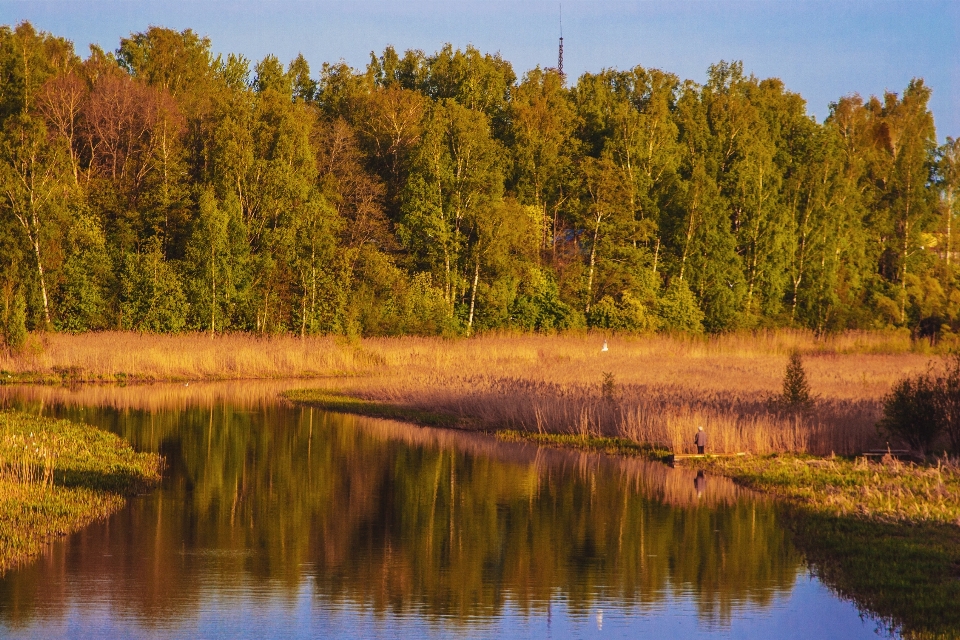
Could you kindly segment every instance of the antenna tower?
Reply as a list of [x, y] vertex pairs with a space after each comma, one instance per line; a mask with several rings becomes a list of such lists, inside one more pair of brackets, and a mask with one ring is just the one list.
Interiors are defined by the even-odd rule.
[[557, 69], [559, 74], [562, 78], [566, 78], [563, 69], [563, 47], [562, 24], [562, 3], [560, 6], [560, 31], [559, 46], [558, 65]]

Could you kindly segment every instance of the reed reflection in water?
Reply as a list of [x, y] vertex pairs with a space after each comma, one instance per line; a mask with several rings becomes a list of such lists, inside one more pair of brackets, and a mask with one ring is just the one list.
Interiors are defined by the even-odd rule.
[[[2, 402], [102, 426], [129, 439], [138, 449], [161, 451], [169, 463], [162, 490], [140, 498], [110, 520], [57, 544], [38, 563], [0, 578], [0, 619], [9, 633], [58, 635], [66, 620], [82, 619], [84, 628], [133, 629], [132, 635], [285, 635], [282, 630], [322, 629], [346, 636], [417, 631], [488, 634], [514, 619], [531, 634], [544, 623], [555, 632], [629, 628], [629, 620], [668, 627], [667, 620], [682, 620], [688, 631], [727, 634], [747, 620], [791, 611], [799, 596], [835, 612], [845, 635], [870, 635], [873, 626], [811, 579], [778, 520], [776, 505], [724, 480], [645, 461], [503, 443], [483, 435], [430, 429], [293, 407], [274, 400], [279, 383], [201, 388], [161, 385], [144, 389], [90, 388], [83, 390], [40, 388], [5, 389]], [[273, 626], [253, 622], [265, 617]]]

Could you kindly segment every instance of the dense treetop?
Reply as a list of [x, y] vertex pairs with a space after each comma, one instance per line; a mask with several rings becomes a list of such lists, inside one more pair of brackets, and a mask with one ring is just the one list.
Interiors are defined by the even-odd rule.
[[501, 56], [446, 47], [433, 54], [387, 48], [363, 70], [325, 63], [316, 75], [301, 56], [284, 66], [274, 55], [254, 63], [238, 55], [214, 56], [208, 39], [155, 26], [123, 39], [114, 53], [95, 48], [82, 60], [70, 42], [24, 24], [0, 29], [0, 308], [6, 335], [25, 317], [28, 327], [70, 331], [106, 329], [381, 334], [461, 334], [503, 328], [544, 331], [588, 326], [629, 331], [711, 331], [772, 326], [805, 326], [819, 331], [897, 326], [925, 333], [960, 327], [960, 304], [953, 223], [957, 210], [960, 143], [950, 138], [938, 148], [927, 85], [915, 78], [899, 95], [840, 97], [822, 124], [806, 114], [805, 101], [778, 81], [745, 75], [741, 63], [713, 64], [703, 85], [654, 69], [605, 70], [569, 81], [553, 69], [532, 69], [520, 77]]

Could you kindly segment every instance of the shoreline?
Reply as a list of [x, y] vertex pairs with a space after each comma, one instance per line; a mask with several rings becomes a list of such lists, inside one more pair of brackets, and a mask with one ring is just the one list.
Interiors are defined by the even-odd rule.
[[[945, 523], [960, 527], [960, 464], [934, 467], [885, 459], [875, 462], [861, 456], [845, 457], [826, 457], [795, 453], [760, 455], [756, 454], [677, 455], [666, 447], [617, 437], [603, 437], [588, 433], [568, 434], [523, 431], [511, 428], [488, 428], [462, 423], [455, 415], [363, 399], [333, 390], [303, 389], [285, 392], [281, 396], [292, 402], [325, 410], [402, 421], [422, 426], [479, 431], [507, 441], [526, 441], [541, 445], [601, 452], [613, 455], [642, 456], [665, 463], [676, 464], [725, 476], [744, 486], [826, 514], [874, 518], [882, 522], [899, 522], [919, 524], [927, 521]], [[899, 486], [901, 490], [896, 507], [886, 494]]]
[[[771, 496], [784, 503], [786, 523], [796, 545], [803, 553], [813, 574], [837, 593], [880, 618], [891, 630], [899, 630], [905, 638], [953, 638], [960, 629], [960, 554], [960, 466], [930, 468], [888, 459], [873, 463], [864, 458], [845, 459], [792, 454], [766, 456], [712, 456], [680, 458], [675, 464], [724, 476], [745, 487]], [[639, 456], [673, 465], [673, 459], [662, 449], [617, 438], [603, 438], [585, 434], [551, 434], [501, 429], [482, 431], [502, 441], [524, 441], [555, 448], [569, 448], [618, 456]], [[432, 425], [414, 419], [424, 411], [358, 399], [328, 391], [311, 394], [309, 390], [293, 390], [282, 395], [296, 404], [327, 410], [404, 421], [421, 427], [460, 428], [449, 424], [456, 416], [435, 416]], [[902, 494], [897, 508], [876, 488], [863, 501], [851, 479], [880, 477], [883, 470], [886, 480], [913, 490], [914, 501], [904, 505]], [[951, 499], [939, 512], [930, 512], [930, 504], [918, 498], [928, 496], [934, 471], [940, 481], [946, 473]]]
[[148, 491], [157, 486], [161, 480], [162, 458], [157, 454], [135, 452], [128, 442], [115, 435], [88, 425], [10, 410], [0, 410], [0, 574], [24, 564], [43, 554], [50, 542], [78, 531], [96, 521], [105, 519], [123, 507], [130, 496]]
[[[896, 621], [890, 624], [902, 629], [951, 633], [960, 628], [960, 612], [951, 604], [960, 600], [960, 528], [942, 514], [936, 519], [924, 518], [922, 511], [906, 512], [902, 518], [882, 503], [873, 506], [874, 512], [826, 507], [809, 502], [810, 495], [843, 496], [842, 486], [829, 492], [825, 488], [831, 480], [840, 485], [854, 477], [849, 473], [882, 477], [884, 472], [898, 482], [927, 481], [927, 487], [915, 486], [922, 493], [931, 488], [931, 478], [903, 478], [905, 471], [918, 470], [929, 474], [931, 469], [892, 461], [866, 462], [850, 458], [781, 454], [680, 459], [674, 463], [689, 469], [703, 468], [709, 473], [731, 477], [736, 482], [772, 496], [784, 504], [785, 523], [798, 548], [806, 555], [812, 572], [841, 595], [853, 599], [875, 614]], [[354, 389], [337, 390], [321, 389], [292, 389], [281, 395], [288, 401], [332, 411], [403, 421], [411, 424], [484, 433], [503, 441], [526, 441], [532, 444], [664, 461], [667, 448], [639, 444], [625, 438], [601, 438], [587, 431], [563, 435], [494, 427], [486, 414], [468, 422], [452, 411], [419, 408], [353, 396]], [[956, 468], [940, 468], [949, 490], [955, 489]], [[807, 494], [790, 495], [790, 491], [805, 486]], [[135, 394], [135, 385], [126, 389]], [[763, 463], [765, 468], [750, 467]]]

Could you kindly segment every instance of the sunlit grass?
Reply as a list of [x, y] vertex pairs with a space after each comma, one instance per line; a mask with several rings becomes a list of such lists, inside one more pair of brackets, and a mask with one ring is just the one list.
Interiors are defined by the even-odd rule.
[[960, 468], [954, 463], [942, 462], [934, 466], [905, 463], [888, 458], [881, 462], [869, 462], [864, 458], [816, 458], [807, 456], [779, 455], [778, 456], [712, 457], [692, 459], [685, 464], [726, 475], [747, 486], [781, 496], [822, 513], [835, 516], [851, 516], [888, 522], [932, 522], [960, 524]]
[[161, 460], [156, 454], [137, 453], [124, 441], [114, 435], [89, 426], [17, 412], [0, 411], [0, 572], [39, 555], [50, 540], [75, 531], [95, 520], [104, 518], [122, 506], [125, 495], [144, 490], [160, 482]]
[[[701, 423], [709, 432], [712, 452], [850, 454], [886, 445], [874, 428], [882, 398], [899, 376], [924, 370], [932, 356], [902, 332], [848, 333], [819, 339], [809, 332], [781, 330], [704, 337], [655, 335], [631, 336], [580, 334], [546, 336], [498, 334], [458, 340], [414, 337], [351, 340], [332, 338], [261, 337], [247, 334], [149, 335], [117, 332], [76, 335], [52, 334], [30, 336], [32, 346], [19, 355], [0, 355], [0, 380], [9, 382], [37, 380], [56, 383], [178, 380], [182, 381], [337, 377], [328, 387], [345, 396], [422, 413], [440, 415], [464, 428], [505, 429], [543, 433], [587, 433], [597, 437], [617, 437], [660, 446], [679, 453], [693, 451], [692, 434]], [[814, 410], [800, 415], [782, 415], [769, 401], [779, 392], [790, 352], [800, 350], [813, 394], [818, 398]], [[606, 353], [599, 349], [605, 339], [610, 347]]]
[[421, 425], [438, 427], [461, 428], [467, 426], [460, 423], [454, 415], [420, 410], [415, 408], [366, 400], [350, 396], [334, 390], [318, 389], [297, 389], [283, 392], [282, 396], [294, 402], [304, 403], [329, 411], [411, 422]]
[[611, 455], [642, 456], [658, 459], [664, 459], [669, 457], [669, 451], [647, 443], [640, 443], [625, 438], [609, 437], [599, 437], [587, 434], [559, 434], [523, 432], [511, 430], [504, 430], [496, 432], [496, 437], [500, 440], [508, 442], [532, 442], [537, 444], [606, 453]]

